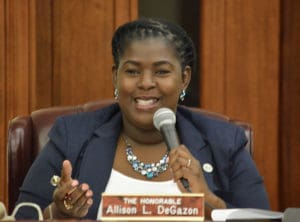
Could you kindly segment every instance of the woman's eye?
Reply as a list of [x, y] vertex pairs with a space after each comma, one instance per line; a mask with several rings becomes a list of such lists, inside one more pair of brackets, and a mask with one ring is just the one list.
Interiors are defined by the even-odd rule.
[[130, 75], [135, 75], [139, 74], [139, 71], [134, 69], [129, 69], [125, 70], [126, 73]]
[[167, 74], [171, 72], [168, 70], [159, 70], [155, 72], [156, 74], [161, 75]]

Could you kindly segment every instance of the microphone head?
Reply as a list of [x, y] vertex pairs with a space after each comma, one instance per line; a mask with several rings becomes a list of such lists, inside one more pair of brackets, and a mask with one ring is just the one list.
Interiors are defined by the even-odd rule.
[[174, 113], [171, 109], [167, 108], [159, 108], [154, 114], [153, 119], [153, 123], [156, 128], [156, 129], [160, 131], [161, 126], [165, 125], [169, 125], [177, 123], [176, 122], [176, 117]]

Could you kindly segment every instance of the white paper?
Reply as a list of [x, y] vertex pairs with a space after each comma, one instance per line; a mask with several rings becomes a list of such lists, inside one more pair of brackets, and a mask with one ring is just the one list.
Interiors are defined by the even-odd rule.
[[283, 218], [283, 213], [281, 212], [266, 210], [257, 209], [253, 208], [238, 208], [234, 209], [216, 209], [212, 211], [211, 216], [213, 221], [225, 221], [229, 219], [279, 219]]

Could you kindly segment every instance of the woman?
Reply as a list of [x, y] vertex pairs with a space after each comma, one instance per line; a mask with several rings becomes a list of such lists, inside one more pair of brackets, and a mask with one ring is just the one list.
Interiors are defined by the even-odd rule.
[[[165, 21], [150, 19], [142, 19], [122, 25], [116, 31], [112, 40], [112, 51], [114, 62], [112, 70], [117, 103], [94, 112], [62, 117], [58, 119], [49, 134], [49, 141], [31, 168], [21, 188], [18, 202], [29, 201], [38, 203], [44, 210], [45, 218], [101, 218], [101, 193], [148, 193], [151, 188], [151, 193], [170, 193], [175, 194], [187, 192], [204, 193], [207, 213], [211, 208], [243, 207], [270, 208], [263, 182], [250, 156], [244, 148], [246, 140], [243, 130], [225, 122], [213, 120], [178, 106], [178, 99], [183, 100], [190, 81], [195, 59], [195, 50], [192, 41], [180, 27]], [[167, 148], [160, 133], [153, 127], [153, 115], [160, 107], [167, 107], [174, 111], [177, 119], [176, 128], [181, 145], [168, 152]], [[58, 186], [54, 187], [49, 184], [50, 178], [56, 174], [61, 176]], [[157, 169], [150, 171], [141, 163], [159, 163]], [[185, 178], [189, 184], [189, 192], [183, 186], [179, 178]], [[19, 218], [30, 217], [32, 213], [28, 210], [20, 213]], [[138, 171], [134, 169], [134, 165], [139, 165]], [[133, 161], [129, 161], [134, 156], [138, 158]]]

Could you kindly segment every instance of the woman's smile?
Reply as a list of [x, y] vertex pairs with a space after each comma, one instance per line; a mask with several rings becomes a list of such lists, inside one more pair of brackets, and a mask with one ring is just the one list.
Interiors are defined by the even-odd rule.
[[155, 97], [136, 97], [134, 100], [136, 104], [136, 107], [137, 109], [146, 110], [152, 109], [158, 106], [159, 98]]

